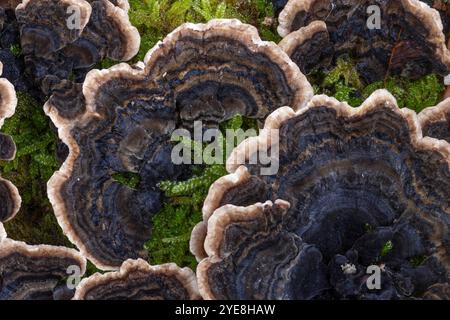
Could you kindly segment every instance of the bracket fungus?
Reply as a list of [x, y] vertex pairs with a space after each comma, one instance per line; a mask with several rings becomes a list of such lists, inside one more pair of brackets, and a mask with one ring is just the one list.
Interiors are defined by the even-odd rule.
[[447, 0], [420, 0], [435, 9], [439, 12], [443, 25], [443, 30], [447, 38], [449, 38], [450, 36], [450, 5]]
[[419, 113], [419, 118], [424, 136], [429, 136], [438, 139], [442, 139], [450, 143], [450, 99], [447, 98], [438, 105], [434, 107], [430, 107], [423, 110]]
[[72, 268], [79, 271], [79, 277], [83, 275], [86, 269], [86, 259], [80, 255], [77, 251], [69, 248], [44, 245], [33, 246], [6, 238], [0, 242], [0, 300], [37, 300], [70, 299], [73, 295], [75, 290], [70, 290], [64, 281], [69, 275], [68, 271]]
[[[19, 211], [21, 200], [17, 189], [11, 182], [0, 177], [0, 222], [4, 222], [14, 217], [17, 213]], [[13, 85], [7, 80], [3, 78], [0, 78], [0, 129], [3, 124], [5, 119], [10, 117], [14, 114], [17, 103], [17, 97]], [[11, 160], [15, 157], [16, 149], [15, 143], [10, 136], [0, 133], [0, 160]], [[3, 66], [0, 61], [0, 75], [2, 74]]]
[[[434, 285], [447, 283], [450, 274], [450, 144], [444, 141], [422, 136], [417, 114], [408, 109], [399, 109], [393, 96], [384, 90], [377, 90], [357, 109], [323, 95], [314, 97], [305, 108], [295, 112], [289, 108], [280, 108], [268, 117], [266, 126], [258, 138], [250, 138], [238, 146], [228, 160], [230, 175], [220, 178], [211, 188], [204, 207], [204, 221], [193, 232], [191, 246], [198, 259], [203, 259], [198, 268], [199, 288], [203, 298], [262, 299], [345, 299], [349, 298], [378, 299], [420, 298]], [[250, 164], [236, 168], [234, 158], [240, 156], [250, 159], [267, 136], [263, 131], [280, 129], [280, 141], [269, 144], [269, 148], [279, 147], [279, 171], [275, 175], [259, 175], [261, 165]], [[369, 290], [366, 281], [368, 277], [367, 270], [370, 266], [381, 269], [382, 289]]]
[[180, 268], [172, 263], [154, 266], [149, 265], [146, 261], [140, 259], [136, 260], [128, 260], [123, 263], [119, 271], [103, 274], [97, 273], [87, 278], [83, 279], [77, 288], [74, 298], [76, 300], [196, 300], [200, 299], [195, 275], [190, 268]]
[[[351, 1], [345, 0], [290, 0], [280, 14], [278, 32], [284, 38], [279, 45], [289, 54], [305, 74], [318, 70], [327, 71], [335, 64], [338, 57], [346, 55], [355, 61], [357, 70], [364, 82], [368, 84], [384, 79], [390, 75], [399, 75], [411, 79], [416, 79], [429, 74], [438, 74], [444, 77], [450, 73], [450, 53], [447, 48], [441, 20], [438, 12], [419, 0], [400, 0], [396, 1], [378, 0]], [[377, 9], [368, 13], [370, 5]]]
[[[51, 0], [25, 0], [16, 7], [16, 16], [20, 29], [20, 40], [25, 61], [26, 71], [46, 95], [52, 94], [53, 90], [68, 86], [67, 81], [79, 83], [83, 82], [86, 73], [102, 60], [108, 58], [118, 61], [125, 61], [131, 59], [138, 51], [140, 43], [140, 37], [137, 30], [129, 21], [127, 12], [129, 7], [128, 2], [123, 0], [116, 1], [100, 0], [67, 0], [63, 1]], [[63, 105], [63, 101], [58, 101]]]
[[[84, 103], [74, 119], [69, 121], [63, 112], [48, 101], [44, 108], [59, 130], [59, 136], [70, 149], [70, 154], [60, 170], [53, 175], [48, 184], [48, 194], [59, 223], [71, 241], [100, 269], [117, 269], [125, 259], [143, 257], [143, 244], [151, 237], [151, 217], [160, 210], [164, 197], [157, 184], [164, 180], [184, 180], [190, 176], [190, 165], [176, 165], [171, 158], [172, 146], [171, 135], [175, 129], [191, 130], [195, 121], [201, 121], [210, 128], [238, 114], [261, 121], [271, 112], [283, 104], [301, 108], [312, 95], [312, 88], [298, 68], [277, 45], [260, 40], [256, 28], [234, 20], [213, 20], [206, 24], [185, 24], [175, 30], [148, 52], [144, 62], [133, 66], [120, 64], [106, 70], [93, 70], [87, 76], [83, 86]], [[140, 175], [140, 183], [133, 189], [113, 179], [115, 173], [132, 173]]]

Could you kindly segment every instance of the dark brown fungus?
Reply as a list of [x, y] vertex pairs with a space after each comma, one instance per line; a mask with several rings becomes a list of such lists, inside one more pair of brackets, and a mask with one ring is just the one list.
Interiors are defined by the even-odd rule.
[[0, 177], [0, 221], [5, 222], [11, 219], [16, 215], [20, 208], [21, 203], [21, 199], [17, 189], [11, 182]]
[[[101, 269], [116, 269], [128, 258], [135, 259], [144, 256], [143, 245], [151, 236], [152, 216], [160, 210], [164, 197], [157, 184], [164, 180], [185, 180], [191, 176], [191, 165], [174, 165], [171, 154], [174, 143], [170, 141], [172, 132], [178, 128], [191, 129], [195, 120], [203, 121], [203, 125], [213, 127], [237, 114], [263, 121], [270, 112], [283, 105], [303, 107], [312, 95], [312, 89], [299, 69], [277, 45], [261, 40], [255, 28], [235, 20], [214, 20], [206, 24], [185, 24], [170, 34], [147, 54], [145, 62], [132, 66], [120, 64], [106, 70], [93, 70], [87, 76], [83, 86], [84, 103], [78, 114], [70, 120], [65, 111], [55, 107], [50, 99], [44, 108], [58, 128], [60, 137], [70, 150], [69, 157], [48, 183], [48, 193], [60, 225], [73, 243]], [[140, 183], [133, 189], [114, 180], [114, 174], [123, 172], [139, 174]]]
[[20, 27], [20, 39], [25, 61], [26, 72], [36, 84], [38, 84], [45, 95], [51, 94], [55, 88], [60, 89], [60, 82], [66, 80], [82, 83], [88, 71], [105, 58], [109, 58], [118, 61], [125, 61], [130, 59], [139, 51], [140, 37], [136, 28], [132, 26], [128, 19], [127, 11], [129, 6], [127, 1], [89, 0], [67, 0], [63, 1], [53, 0], [24, 0], [16, 9], [16, 17]]
[[[129, 60], [139, 51], [140, 37], [136, 28], [132, 26], [128, 19], [127, 10], [125, 1], [114, 4], [114, 1], [98, 0], [88, 0], [92, 8], [92, 13], [88, 23], [84, 29], [81, 37], [63, 50], [64, 55], [75, 60], [75, 66], [80, 69], [91, 67], [97, 62], [102, 60], [106, 57], [118, 61], [125, 61]], [[99, 35], [103, 38], [99, 41]]]
[[[281, 108], [270, 115], [260, 137], [246, 140], [236, 148], [227, 163], [231, 175], [222, 178], [212, 186], [205, 202], [203, 226], [194, 230], [192, 247], [204, 242], [202, 248], [193, 248], [195, 253], [205, 255], [198, 268], [199, 288], [203, 298], [236, 299], [386, 299], [420, 298], [434, 285], [448, 283], [450, 271], [450, 145], [444, 141], [422, 136], [417, 114], [408, 109], [399, 109], [393, 96], [384, 90], [378, 90], [356, 109], [327, 96], [315, 96], [305, 108], [295, 112], [288, 108]], [[261, 164], [249, 164], [236, 170], [234, 159], [240, 156], [251, 159], [254, 152], [279, 146], [279, 171], [274, 175], [260, 175]], [[371, 289], [366, 285], [367, 269], [371, 266], [379, 266], [381, 273], [381, 289]], [[268, 138], [267, 131], [279, 129], [279, 142], [263, 143]], [[247, 205], [257, 197], [259, 204]], [[260, 204], [268, 200], [275, 201], [275, 207], [270, 203]]]
[[[32, 54], [38, 57], [45, 57], [61, 49], [78, 38], [89, 21], [92, 9], [88, 2], [83, 0], [67, 0], [63, 1], [51, 0], [25, 0], [16, 7], [16, 16], [17, 20], [21, 26], [21, 41], [22, 51], [24, 55], [28, 55]], [[73, 26], [70, 25], [69, 14], [71, 7], [79, 11], [79, 16], [74, 17]]]
[[[10, 219], [16, 215], [20, 207], [21, 199], [15, 186], [11, 182], [0, 177], [0, 222], [4, 222]], [[0, 129], [3, 124], [4, 119], [10, 117], [14, 114], [17, 103], [16, 93], [12, 84], [7, 80], [3, 78], [0, 78]], [[10, 136], [0, 133], [0, 160], [11, 160], [15, 157], [16, 149], [15, 144]], [[0, 76], [2, 73], [2, 65], [0, 62]]]
[[123, 263], [119, 271], [103, 274], [97, 273], [82, 281], [77, 288], [74, 298], [76, 300], [196, 300], [200, 299], [195, 275], [190, 268], [180, 268], [172, 263], [154, 266], [149, 265], [146, 261], [139, 259], [137, 260], [128, 260]]
[[[349, 56], [355, 61], [357, 69], [363, 81], [367, 84], [384, 79], [389, 75], [399, 75], [412, 79], [433, 73], [445, 76], [450, 73], [450, 53], [447, 49], [442, 23], [437, 11], [417, 0], [400, 0], [396, 1], [380, 0], [366, 0], [362, 1], [352, 0], [290, 0], [278, 18], [280, 23], [278, 30], [281, 36], [285, 37], [280, 44], [307, 75], [314, 70], [328, 71], [335, 65], [337, 58], [343, 55]], [[380, 26], [376, 25], [376, 11], [367, 11], [372, 4], [381, 10], [378, 19]]]
[[327, 29], [326, 23], [322, 21], [314, 21], [314, 22], [291, 33], [282, 40], [279, 45], [291, 58], [299, 67], [304, 72], [309, 73], [314, 70], [319, 69], [325, 69], [330, 67], [333, 62], [334, 49]]
[[[449, 31], [450, 33], [450, 6], [447, 2], [447, 0], [419, 0], [424, 3], [425, 3], [429, 6], [439, 11], [443, 25], [444, 34], [448, 37], [450, 36]], [[275, 9], [277, 14], [278, 14], [283, 10], [286, 5], [288, 1], [286, 0], [272, 0]]]
[[[75, 250], [63, 247], [57, 247], [45, 245], [32, 246], [6, 238], [0, 242], [0, 300], [50, 300], [70, 297], [74, 295], [74, 290], [70, 290], [65, 280], [70, 276], [78, 272], [80, 277], [84, 274], [86, 266], [86, 260]], [[60, 294], [62, 290], [66, 293], [64, 295]]]
[[434, 138], [441, 139], [445, 140], [450, 143], [450, 99], [446, 99], [437, 106], [424, 109], [419, 115], [419, 120], [421, 124], [424, 137], [425, 136], [429, 136]]

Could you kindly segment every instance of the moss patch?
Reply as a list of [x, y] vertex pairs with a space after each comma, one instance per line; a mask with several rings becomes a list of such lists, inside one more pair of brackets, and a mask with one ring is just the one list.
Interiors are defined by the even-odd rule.
[[[174, 262], [183, 267], [187, 266], [195, 270], [197, 263], [195, 259], [189, 251], [189, 243], [191, 232], [195, 225], [202, 220], [202, 215], [201, 211], [204, 200], [212, 183], [222, 176], [227, 174], [224, 164], [213, 164], [209, 165], [196, 165], [193, 169], [193, 177], [186, 181], [162, 181], [159, 186], [165, 193], [167, 200], [162, 209], [153, 217], [152, 226], [153, 224], [151, 239], [144, 245], [149, 254], [149, 262], [153, 264], [160, 264], [170, 262]], [[257, 122], [238, 115], [236, 116], [220, 125], [221, 133], [225, 134], [227, 130], [241, 130], [254, 129], [257, 134]], [[202, 145], [197, 142], [188, 139], [181, 142], [190, 146], [195, 152], [204, 152], [206, 145]], [[226, 159], [226, 144], [224, 139], [220, 139], [217, 144], [222, 148], [223, 163]], [[212, 159], [207, 159], [203, 158], [206, 163], [212, 163]]]
[[22, 200], [22, 206], [17, 216], [5, 225], [9, 237], [32, 244], [70, 245], [56, 221], [52, 208], [47, 198], [46, 185], [49, 178], [60, 167], [55, 158], [57, 138], [56, 133], [52, 131], [49, 118], [43, 112], [42, 105], [25, 92], [17, 92], [18, 104], [15, 115], [6, 121], [1, 131], [12, 136], [17, 146], [16, 158], [12, 161], [0, 161], [0, 168], [3, 177], [10, 180], [18, 187]]
[[316, 94], [324, 94], [334, 97], [340, 101], [345, 101], [351, 106], [356, 107], [362, 104], [372, 93], [378, 89], [386, 89], [394, 95], [400, 108], [406, 107], [419, 112], [425, 108], [438, 104], [442, 97], [445, 89], [442, 78], [434, 74], [428, 75], [416, 80], [412, 80], [400, 77], [388, 77], [384, 80], [363, 86], [355, 66], [352, 60], [348, 58], [339, 58], [336, 63], [336, 67], [327, 74], [319, 72], [312, 73], [308, 78], [313, 85]]
[[117, 173], [113, 174], [112, 178], [117, 182], [124, 185], [128, 186], [129, 188], [136, 189], [136, 188], [139, 184], [140, 180], [140, 178], [139, 174], [128, 172], [120, 172], [122, 173]]

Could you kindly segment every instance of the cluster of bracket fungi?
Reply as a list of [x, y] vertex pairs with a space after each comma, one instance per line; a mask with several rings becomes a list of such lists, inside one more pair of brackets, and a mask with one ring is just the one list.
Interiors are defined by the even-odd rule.
[[[261, 40], [256, 29], [237, 20], [213, 20], [205, 24], [183, 24], [150, 50], [143, 61], [131, 66], [123, 62], [105, 70], [91, 70], [103, 58], [128, 61], [139, 49], [139, 36], [127, 19], [127, 0], [0, 1], [4, 33], [0, 37], [2, 48], [9, 45], [7, 37], [20, 38], [24, 59], [22, 64], [2, 52], [1, 57], [8, 71], [0, 82], [0, 122], [14, 113], [16, 101], [14, 87], [24, 85], [20, 75], [24, 71], [44, 95], [50, 96], [44, 108], [70, 152], [64, 162], [48, 183], [48, 195], [59, 224], [76, 249], [43, 245], [31, 246], [8, 238], [1, 223], [13, 218], [20, 206], [19, 192], [10, 182], [0, 178], [0, 299], [417, 299], [450, 299], [450, 99], [417, 114], [411, 110], [398, 108], [395, 98], [385, 90], [376, 91], [358, 109], [323, 95], [315, 95], [306, 77], [314, 68], [329, 72], [340, 55], [352, 55], [364, 82], [371, 83], [392, 73], [413, 79], [432, 73], [446, 77], [450, 72], [450, 53], [446, 46], [447, 18], [445, 7], [438, 12], [419, 0], [327, 0], [290, 0], [279, 15], [279, 32], [283, 39], [279, 45]], [[212, 129], [237, 114], [258, 120], [260, 134], [241, 143], [226, 162], [229, 175], [220, 178], [211, 187], [203, 207], [203, 220], [192, 231], [190, 246], [199, 263], [197, 272], [171, 264], [150, 266], [142, 246], [151, 237], [152, 217], [161, 209], [165, 196], [157, 184], [164, 180], [184, 180], [192, 175], [192, 165], [175, 165], [171, 160], [171, 133], [176, 129], [192, 130], [193, 121], [200, 120]], [[236, 159], [252, 159], [262, 147], [270, 149], [279, 148], [279, 171], [272, 175], [260, 175], [262, 164], [239, 165]], [[87, 258], [106, 274], [94, 274], [72, 289], [64, 283], [69, 266], [85, 274]], [[381, 29], [369, 30], [366, 24], [366, 7], [377, 4], [383, 16]], [[368, 265], [380, 265], [383, 288], [370, 291], [366, 285]], [[81, 14], [81, 30], [68, 30], [65, 22], [68, 6], [76, 6]], [[14, 159], [15, 145], [11, 138], [0, 134], [0, 159]], [[114, 180], [114, 173], [130, 172], [140, 175], [139, 185], [133, 189]], [[270, 131], [279, 130], [280, 141], [271, 141]], [[393, 249], [380, 255], [385, 244], [390, 243]]]

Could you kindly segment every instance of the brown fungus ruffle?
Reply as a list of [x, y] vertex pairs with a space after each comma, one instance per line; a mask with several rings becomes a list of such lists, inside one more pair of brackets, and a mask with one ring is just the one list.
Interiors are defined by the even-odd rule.
[[[14, 217], [17, 213], [19, 211], [21, 200], [17, 189], [11, 182], [0, 177], [0, 222], [4, 222]], [[0, 78], [0, 129], [3, 124], [5, 119], [10, 117], [14, 114], [17, 103], [17, 97], [13, 85], [7, 80], [3, 78]], [[16, 149], [15, 143], [10, 136], [0, 133], [0, 160], [11, 160], [15, 157]], [[2, 73], [3, 66], [0, 62], [0, 76]]]
[[75, 290], [68, 289], [65, 279], [70, 275], [70, 268], [77, 268], [80, 272], [80, 277], [84, 274], [86, 267], [86, 260], [75, 250], [63, 247], [59, 247], [44, 245], [32, 246], [6, 238], [0, 242], [0, 300], [37, 300], [70, 299], [73, 295]]
[[425, 109], [419, 114], [419, 118], [424, 136], [428, 136], [439, 139], [442, 139], [450, 143], [450, 99], [446, 99], [438, 105], [434, 107], [430, 107]]
[[6, 238], [6, 235], [7, 237], [6, 231], [2, 223], [0, 221], [0, 242]]
[[180, 268], [176, 265], [172, 263], [154, 266], [149, 265], [146, 261], [140, 259], [136, 260], [128, 260], [123, 263], [119, 271], [103, 274], [97, 273], [82, 281], [77, 288], [74, 298], [76, 300], [196, 300], [200, 299], [195, 275], [190, 268]]
[[[400, 0], [396, 1], [380, 0], [366, 0], [362, 1], [350, 0], [290, 0], [279, 16], [280, 24], [278, 30], [281, 36], [285, 37], [280, 45], [292, 58], [306, 75], [317, 70], [326, 72], [332, 68], [339, 56], [349, 56], [355, 61], [358, 72], [366, 84], [385, 79], [389, 75], [399, 75], [413, 79], [433, 73], [445, 76], [450, 73], [450, 53], [447, 49], [442, 23], [437, 11], [417, 0]], [[369, 29], [367, 9], [370, 5], [377, 5], [381, 11], [381, 28]]]
[[447, 0], [420, 0], [435, 9], [439, 12], [443, 25], [443, 29], [445, 36], [446, 34], [447, 40], [450, 36], [450, 3], [447, 2]]
[[450, 298], [450, 284], [448, 283], [444, 283], [440, 284], [437, 284], [430, 287], [424, 295], [424, 299], [429, 300], [449, 300]]
[[[129, 6], [127, 1], [89, 0], [66, 0], [62, 1], [54, 0], [24, 0], [16, 9], [16, 16], [20, 29], [20, 39], [27, 73], [35, 83], [39, 85], [44, 95], [48, 95], [68, 84], [60, 84], [67, 81], [78, 83], [83, 82], [86, 73], [102, 60], [108, 58], [118, 61], [125, 61], [130, 59], [138, 52], [140, 41], [138, 30], [129, 23], [127, 11]], [[79, 28], [73, 25], [75, 12], [79, 12]], [[65, 107], [64, 102], [55, 98], [55, 104]]]
[[[199, 259], [204, 258], [198, 267], [199, 287], [203, 298], [260, 299], [339, 299], [354, 298], [371, 299], [420, 298], [433, 285], [448, 282], [450, 269], [450, 145], [444, 141], [422, 136], [421, 129], [416, 114], [408, 109], [399, 109], [394, 98], [386, 90], [378, 90], [361, 107], [353, 108], [332, 98], [321, 96], [314, 97], [306, 107], [296, 113], [289, 108], [281, 108], [270, 115], [260, 137], [245, 141], [235, 149], [228, 162], [228, 170], [234, 173], [219, 179], [211, 188], [204, 207], [204, 221], [193, 232], [192, 250]], [[247, 150], [252, 150], [267, 137], [265, 132], [270, 129], [279, 129], [280, 168], [277, 174], [268, 176], [259, 175], [260, 165], [236, 166], [233, 160]], [[371, 265], [382, 266], [382, 290], [368, 290], [365, 282], [367, 278], [366, 268]], [[270, 203], [251, 205], [254, 199], [275, 201], [275, 209]], [[354, 265], [356, 272], [344, 272], [345, 265]], [[390, 250], [384, 251], [387, 242], [393, 246]], [[253, 154], [244, 153], [248, 160]]]
[[[187, 165], [175, 165], [171, 158], [172, 147], [171, 134], [177, 128], [191, 129], [195, 120], [203, 121], [204, 126], [214, 127], [238, 113], [262, 122], [268, 114], [280, 106], [288, 104], [300, 109], [312, 95], [312, 88], [298, 68], [277, 45], [261, 40], [255, 28], [235, 20], [213, 20], [206, 24], [185, 24], [170, 34], [147, 54], [145, 62], [134, 66], [119, 64], [107, 70], [91, 71], [84, 82], [83, 91], [85, 102], [75, 118], [69, 121], [64, 113], [53, 105], [51, 99], [45, 106], [45, 110], [58, 128], [60, 137], [70, 150], [69, 157], [48, 183], [48, 193], [60, 225], [73, 243], [101, 269], [117, 269], [125, 259], [144, 257], [143, 244], [151, 236], [151, 217], [162, 208], [163, 194], [157, 185], [162, 180], [184, 180], [191, 176], [191, 167]], [[134, 189], [116, 182], [112, 175], [124, 172], [139, 174], [140, 184]]]

